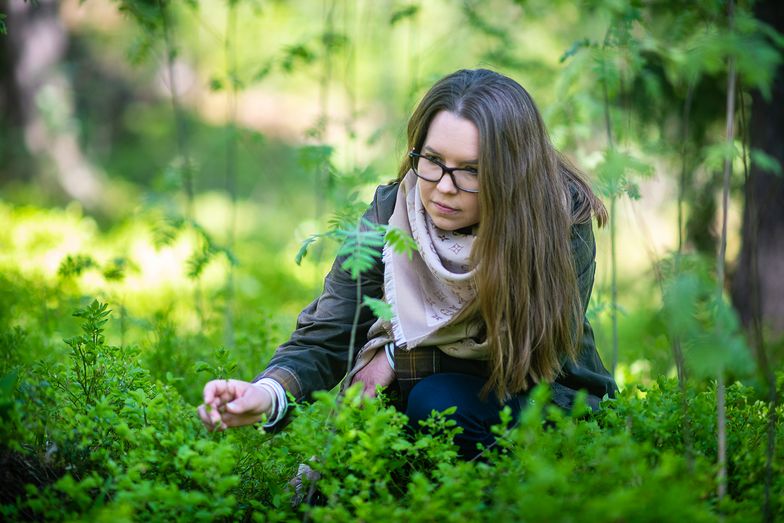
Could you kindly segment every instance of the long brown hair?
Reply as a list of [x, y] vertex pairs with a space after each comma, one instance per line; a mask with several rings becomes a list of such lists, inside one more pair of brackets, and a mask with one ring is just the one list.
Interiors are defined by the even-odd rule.
[[[408, 150], [421, 150], [432, 119], [441, 111], [449, 111], [474, 123], [479, 131], [480, 222], [471, 257], [476, 269], [477, 299], [471, 310], [480, 313], [485, 323], [490, 352], [490, 374], [484, 392], [494, 391], [499, 398], [525, 390], [535, 383], [552, 381], [557, 377], [565, 357], [575, 359], [585, 311], [581, 305], [574, 262], [570, 246], [570, 229], [573, 224], [588, 222], [594, 213], [601, 227], [607, 220], [607, 211], [577, 169], [562, 157], [552, 146], [541, 116], [528, 92], [514, 80], [493, 71], [480, 69], [458, 71], [438, 81], [426, 94], [415, 110], [408, 124]], [[402, 162], [399, 174], [401, 180], [411, 166], [407, 159]]]

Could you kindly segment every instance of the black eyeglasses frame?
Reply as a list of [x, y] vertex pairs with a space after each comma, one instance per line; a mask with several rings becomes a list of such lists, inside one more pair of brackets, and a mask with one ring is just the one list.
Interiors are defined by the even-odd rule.
[[[426, 181], [439, 184], [444, 175], [449, 175], [454, 186], [459, 190], [466, 192], [475, 194], [479, 192], [479, 189], [466, 189], [459, 186], [454, 175], [454, 171], [462, 171], [471, 172], [467, 169], [459, 167], [448, 167], [436, 159], [421, 154], [415, 150], [411, 150], [408, 155], [411, 160], [411, 166], [413, 171], [416, 176]], [[425, 178], [418, 173], [415, 165], [417, 159], [422, 158], [438, 166], [442, 169], [442, 176], [437, 180], [432, 180]]]

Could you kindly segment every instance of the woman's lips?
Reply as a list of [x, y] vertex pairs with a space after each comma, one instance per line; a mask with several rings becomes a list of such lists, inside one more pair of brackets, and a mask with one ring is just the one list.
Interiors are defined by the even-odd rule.
[[440, 213], [447, 214], [454, 214], [460, 211], [457, 210], [459, 209], [452, 208], [450, 207], [434, 201], [433, 203], [436, 208]]

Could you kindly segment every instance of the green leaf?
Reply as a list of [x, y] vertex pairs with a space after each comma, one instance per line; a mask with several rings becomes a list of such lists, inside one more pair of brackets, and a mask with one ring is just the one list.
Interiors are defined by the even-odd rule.
[[166, 379], [167, 383], [172, 383], [172, 384], [177, 382], [184, 381], [184, 377], [176, 377], [171, 371], [167, 371], [166, 374]]
[[63, 277], [80, 276], [85, 270], [96, 267], [96, 263], [91, 256], [83, 254], [77, 254], [75, 255], [68, 255], [60, 264], [58, 271], [59, 276]]
[[298, 151], [298, 164], [306, 171], [320, 170], [329, 165], [332, 155], [334, 151], [333, 147], [325, 145], [308, 145], [301, 147]]
[[285, 49], [281, 64], [282, 69], [286, 72], [292, 72], [298, 64], [306, 65], [314, 62], [316, 58], [316, 54], [305, 44], [295, 44]]
[[361, 274], [371, 269], [375, 263], [374, 257], [366, 252], [368, 251], [357, 250], [348, 256], [341, 265], [341, 268], [350, 272], [352, 279], [358, 279]]
[[332, 231], [347, 230], [354, 228], [356, 224], [368, 207], [365, 203], [357, 200], [357, 195], [356, 191], [347, 196], [340, 209], [337, 210], [328, 221], [328, 225]]
[[413, 254], [417, 249], [417, 245], [416, 242], [410, 234], [398, 228], [390, 227], [387, 230], [384, 238], [386, 243], [392, 247], [393, 251], [399, 254], [406, 254], [412, 260]]
[[214, 77], [210, 79], [209, 85], [209, 89], [214, 92], [222, 91], [224, 87], [224, 83], [222, 79], [217, 77]]
[[759, 149], [752, 149], [750, 153], [752, 163], [762, 170], [780, 176], [782, 175], [782, 165], [776, 158]]
[[394, 314], [390, 304], [383, 300], [372, 298], [368, 296], [363, 296], [363, 305], [367, 306], [376, 317], [383, 320], [392, 321]]
[[582, 39], [574, 42], [559, 58], [559, 63], [562, 63], [573, 56], [575, 56], [581, 49], [590, 47], [594, 45], [587, 37]]
[[772, 26], [759, 20], [755, 20], [757, 24], [758, 29], [774, 43], [774, 44], [781, 49], [784, 49], [784, 34], [780, 33]]
[[701, 283], [695, 275], [686, 273], [666, 283], [664, 289], [664, 310], [671, 335], [681, 338], [686, 338], [699, 329], [695, 316], [695, 307], [700, 297], [705, 292]]
[[622, 188], [624, 192], [628, 195], [630, 199], [635, 200], [641, 200], [641, 195], [639, 185], [635, 182], [631, 181], [627, 181]]
[[310, 236], [303, 241], [295, 257], [295, 263], [300, 266], [302, 261], [307, 254], [308, 249], [310, 245], [317, 241], [322, 235], [316, 234]]
[[335, 231], [335, 237], [345, 239], [338, 252], [338, 256], [347, 256], [340, 266], [345, 270], [349, 271], [353, 279], [357, 279], [359, 275], [371, 269], [381, 255], [381, 249], [384, 244], [384, 226], [378, 226], [364, 219], [361, 223], [367, 230], [357, 230], [349, 231], [343, 230]]
[[121, 257], [119, 257], [114, 259], [103, 267], [102, 272], [104, 278], [108, 281], [120, 281], [124, 279], [128, 260]]
[[725, 161], [731, 161], [740, 156], [740, 151], [735, 142], [730, 143], [726, 141], [706, 146], [703, 150], [705, 167], [712, 171], [719, 171], [723, 170]]
[[134, 37], [127, 49], [126, 54], [131, 65], [139, 65], [147, 59], [151, 55], [155, 40], [150, 34], [142, 31]]
[[205, 247], [201, 252], [194, 253], [187, 261], [188, 271], [187, 276], [192, 279], [196, 279], [200, 277], [204, 269], [213, 257], [214, 253], [209, 247]]
[[16, 389], [18, 376], [17, 371], [13, 371], [1, 377], [0, 378], [0, 408], [4, 405], [12, 404], [13, 400], [13, 395]]
[[272, 62], [266, 62], [254, 73], [252, 77], [252, 81], [257, 82], [262, 80], [270, 74], [272, 70]]
[[419, 5], [410, 5], [404, 6], [394, 11], [390, 18], [389, 23], [392, 26], [405, 19], [414, 17], [419, 11]]
[[156, 222], [152, 227], [153, 243], [158, 250], [163, 247], [172, 245], [181, 231], [184, 223], [182, 220], [170, 217], [166, 217]]
[[206, 372], [213, 373], [213, 368], [211, 365], [204, 361], [199, 360], [194, 363], [194, 368], [197, 373]]
[[321, 42], [328, 51], [333, 53], [347, 47], [350, 41], [350, 40], [345, 34], [335, 31], [325, 31], [321, 36]]
[[609, 198], [617, 198], [625, 193], [634, 199], [639, 196], [639, 190], [634, 182], [628, 178], [632, 174], [647, 176], [654, 172], [650, 165], [636, 158], [630, 154], [613, 149], [607, 149], [605, 153], [605, 158], [596, 168], [598, 177], [597, 190], [602, 196]]

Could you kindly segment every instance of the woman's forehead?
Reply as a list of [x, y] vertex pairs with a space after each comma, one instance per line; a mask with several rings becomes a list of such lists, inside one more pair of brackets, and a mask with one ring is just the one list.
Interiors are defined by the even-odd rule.
[[440, 111], [431, 121], [424, 144], [424, 149], [467, 162], [476, 161], [479, 155], [479, 131], [474, 123], [454, 113], [447, 111]]

